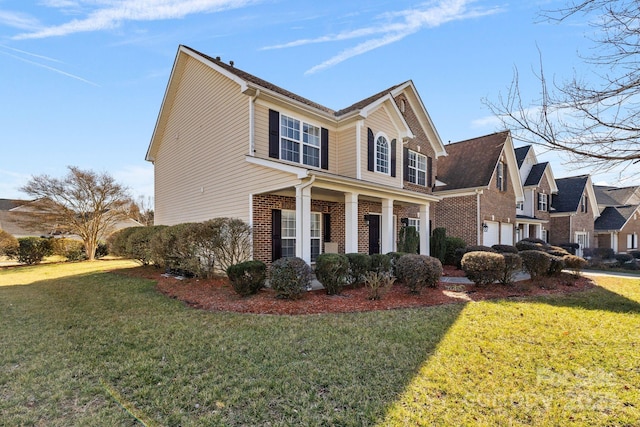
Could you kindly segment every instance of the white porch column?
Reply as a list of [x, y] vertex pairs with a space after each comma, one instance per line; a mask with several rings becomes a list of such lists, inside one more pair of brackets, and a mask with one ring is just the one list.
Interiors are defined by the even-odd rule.
[[430, 219], [430, 204], [425, 204], [420, 206], [420, 228], [419, 232], [420, 246], [420, 255], [430, 255], [429, 223]]
[[358, 251], [358, 207], [358, 193], [345, 193], [345, 253], [357, 253]]
[[618, 253], [618, 234], [617, 232], [613, 232], [612, 231], [610, 241], [611, 239], [611, 248], [613, 249], [615, 253]]
[[381, 253], [387, 253], [393, 251], [393, 244], [395, 236], [393, 234], [393, 199], [383, 199], [382, 202], [381, 233], [381, 247], [380, 249]]
[[296, 186], [296, 256], [302, 258], [306, 263], [311, 263], [311, 219], [311, 185], [304, 186]]

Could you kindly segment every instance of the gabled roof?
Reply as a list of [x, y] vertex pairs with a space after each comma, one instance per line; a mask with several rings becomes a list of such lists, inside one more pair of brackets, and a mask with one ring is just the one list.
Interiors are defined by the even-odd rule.
[[594, 190], [597, 198], [598, 204], [602, 206], [610, 206], [633, 205], [640, 203], [640, 186], [621, 187], [621, 188], [609, 186], [594, 186]]
[[8, 211], [16, 208], [27, 203], [29, 203], [29, 201], [13, 199], [0, 199], [0, 211]]
[[562, 178], [556, 180], [556, 185], [558, 189], [557, 195], [552, 198], [552, 207], [556, 213], [568, 213], [577, 212], [580, 206], [581, 197], [586, 190], [590, 206], [591, 212], [597, 215], [598, 211], [597, 203], [589, 175], [581, 175], [579, 176]]
[[523, 186], [538, 186], [541, 180], [544, 175], [545, 171], [549, 164], [547, 161], [543, 163], [539, 163], [533, 166]]
[[640, 207], [637, 205], [628, 205], [624, 206], [610, 206], [605, 208], [601, 213], [599, 218], [597, 218], [594, 224], [595, 229], [601, 231], [614, 231], [622, 229], [633, 215]]
[[514, 149], [518, 166], [520, 169], [529, 151], [533, 147], [530, 145], [526, 145], [528, 146], [519, 147]]

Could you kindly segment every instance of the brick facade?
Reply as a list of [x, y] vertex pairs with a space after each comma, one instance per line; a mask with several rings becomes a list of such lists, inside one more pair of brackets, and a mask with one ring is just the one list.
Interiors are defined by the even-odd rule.
[[594, 218], [591, 212], [582, 213], [581, 211], [574, 214], [559, 216], [551, 216], [550, 223], [550, 236], [549, 240], [552, 245], [557, 245], [569, 242], [575, 242], [575, 232], [586, 232], [588, 237], [588, 247], [595, 247]]
[[478, 228], [477, 219], [477, 202], [476, 195], [468, 195], [470, 196], [453, 197], [447, 198], [435, 204], [432, 215], [434, 228], [441, 227], [445, 228], [447, 236], [462, 238], [468, 245], [477, 244], [477, 232]]

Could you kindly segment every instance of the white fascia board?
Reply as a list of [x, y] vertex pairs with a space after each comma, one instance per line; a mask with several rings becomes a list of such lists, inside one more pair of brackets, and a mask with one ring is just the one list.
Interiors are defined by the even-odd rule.
[[[362, 118], [366, 118], [373, 112], [379, 108], [385, 108], [385, 112], [390, 116], [395, 115], [396, 119], [392, 118], [391, 119], [398, 132], [400, 139], [413, 138], [414, 136], [411, 130], [397, 106], [394, 99], [391, 94], [387, 94], [361, 109], [360, 114]], [[387, 104], [391, 106], [392, 113], [386, 108]], [[404, 129], [400, 129], [397, 124], [398, 121]]]
[[245, 155], [245, 160], [249, 163], [261, 166], [296, 175], [297, 178], [300, 179], [306, 178], [310, 174], [308, 169], [288, 164], [266, 159]]

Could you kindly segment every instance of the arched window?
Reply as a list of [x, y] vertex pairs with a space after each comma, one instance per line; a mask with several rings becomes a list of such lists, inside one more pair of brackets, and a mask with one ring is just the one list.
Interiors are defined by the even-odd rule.
[[387, 140], [384, 136], [379, 136], [376, 141], [376, 172], [384, 173], [385, 174], [389, 174], [389, 144]]

